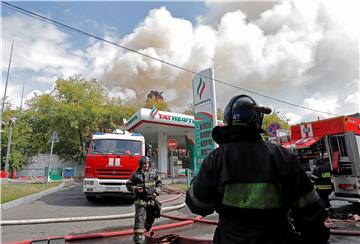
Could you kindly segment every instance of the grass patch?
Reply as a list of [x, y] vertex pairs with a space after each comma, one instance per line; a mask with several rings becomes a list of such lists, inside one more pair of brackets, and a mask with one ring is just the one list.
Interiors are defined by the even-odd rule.
[[18, 199], [19, 198], [34, 194], [54, 187], [62, 183], [60, 182], [53, 182], [48, 184], [44, 183], [14, 183], [8, 182], [10, 183], [4, 184], [1, 187], [1, 204]]
[[172, 183], [168, 185], [172, 188], [173, 188], [181, 190], [185, 192], [187, 189], [187, 185], [182, 183]]

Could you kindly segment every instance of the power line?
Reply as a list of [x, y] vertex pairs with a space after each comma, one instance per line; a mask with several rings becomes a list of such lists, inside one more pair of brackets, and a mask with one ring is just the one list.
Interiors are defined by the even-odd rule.
[[[189, 69], [180, 66], [160, 59], [154, 57], [140, 52], [131, 48], [118, 44], [87, 32], [81, 30], [51, 19], [33, 12], [1, 0], [2, 3], [15, 10], [21, 13], [26, 15], [43, 21], [57, 26], [69, 30], [74, 31], [101, 41], [118, 47], [145, 57], [162, 63], [184, 71], [197, 75], [198, 73]], [[339, 115], [310, 108], [299, 105], [266, 95], [246, 89], [223, 81], [216, 79], [212, 79], [221, 84], [235, 88], [246, 92], [252, 94], [266, 98], [274, 101], [292, 106], [306, 110], [335, 116], [339, 116]], [[203, 77], [209, 79], [213, 78], [204, 75], [200, 75]]]

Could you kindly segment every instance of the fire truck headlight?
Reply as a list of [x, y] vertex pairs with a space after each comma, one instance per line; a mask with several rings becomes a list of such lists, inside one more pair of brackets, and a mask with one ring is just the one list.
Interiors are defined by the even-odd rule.
[[84, 183], [84, 185], [94, 185], [94, 181], [90, 180], [85, 180]]

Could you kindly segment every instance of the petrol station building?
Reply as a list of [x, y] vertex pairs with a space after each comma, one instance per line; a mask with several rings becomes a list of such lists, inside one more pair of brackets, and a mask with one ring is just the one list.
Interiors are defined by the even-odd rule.
[[[166, 174], [168, 176], [174, 176], [185, 168], [192, 168], [191, 164], [192, 152], [188, 145], [194, 142], [194, 116], [163, 111], [158, 111], [155, 107], [152, 109], [142, 108], [135, 113], [134, 115], [124, 122], [124, 129], [131, 132], [142, 134], [145, 138], [145, 143], [153, 145], [153, 150], [151, 158], [160, 173]], [[169, 140], [173, 142], [176, 141], [177, 145], [175, 149], [169, 150], [168, 144]]]

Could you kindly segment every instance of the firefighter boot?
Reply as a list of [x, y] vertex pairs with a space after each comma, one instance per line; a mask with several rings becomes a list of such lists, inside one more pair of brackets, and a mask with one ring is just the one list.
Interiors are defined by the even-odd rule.
[[133, 240], [134, 240], [134, 244], [144, 244], [144, 238], [142, 234], [135, 234]]
[[147, 232], [149, 232], [152, 227], [152, 225], [147, 223], [145, 223], [144, 227]]

